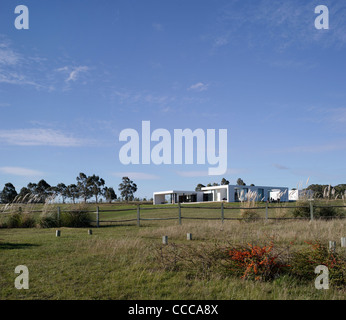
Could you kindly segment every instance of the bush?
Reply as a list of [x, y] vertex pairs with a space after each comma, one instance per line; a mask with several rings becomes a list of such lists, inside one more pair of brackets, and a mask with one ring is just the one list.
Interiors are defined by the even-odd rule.
[[241, 221], [250, 222], [254, 222], [258, 220], [259, 218], [259, 216], [255, 210], [247, 209], [241, 209], [241, 217], [244, 219]]
[[23, 214], [21, 218], [21, 223], [20, 227], [23, 228], [32, 228], [36, 226], [36, 221], [32, 215], [28, 214]]
[[293, 216], [295, 217], [310, 218], [310, 204], [311, 203], [303, 201], [305, 202], [297, 202], [297, 203], [299, 207], [296, 207], [293, 211]]
[[9, 228], [19, 228], [21, 224], [21, 220], [22, 216], [20, 213], [12, 213], [7, 219], [7, 221], [5, 223], [8, 229]]
[[230, 272], [239, 276], [243, 279], [263, 280], [264, 281], [277, 277], [284, 268], [288, 267], [281, 259], [279, 254], [273, 252], [274, 245], [272, 241], [268, 246], [256, 246], [249, 244], [244, 247], [234, 247], [229, 250], [228, 253], [230, 261]]
[[36, 222], [33, 216], [29, 214], [17, 213], [12, 213], [3, 224], [3, 227], [12, 228], [31, 228], [36, 226]]
[[91, 226], [92, 219], [87, 209], [82, 206], [77, 206], [79, 207], [73, 207], [73, 209], [69, 211], [61, 213], [61, 221], [60, 225], [63, 227], [76, 227], [74, 228], [83, 227], [87, 227]]
[[[332, 207], [330, 206], [325, 203], [318, 204], [324, 207], [316, 208], [316, 217], [323, 219], [330, 219], [335, 217], [339, 217], [341, 215], [337, 208]], [[314, 215], [315, 217], [315, 213], [314, 211]]]
[[[335, 217], [339, 217], [342, 215], [341, 214], [338, 209], [333, 207], [328, 204], [329, 203], [323, 202], [317, 202], [313, 204], [317, 207], [313, 207], [313, 214], [314, 218], [326, 219], [330, 219]], [[308, 202], [301, 202], [298, 207], [294, 209], [293, 214], [294, 217], [310, 218], [310, 203]]]
[[39, 223], [40, 227], [45, 228], [52, 228], [59, 227], [59, 223], [57, 219], [56, 215], [47, 214], [43, 214], [40, 218]]
[[346, 282], [346, 263], [344, 259], [338, 254], [329, 250], [325, 245], [318, 241], [313, 242], [307, 242], [309, 245], [309, 247], [293, 253], [290, 263], [291, 267], [291, 273], [296, 277], [302, 280], [312, 281], [316, 278], [316, 274], [314, 272], [315, 268], [319, 265], [324, 265], [328, 267], [329, 273], [329, 280], [330, 284], [339, 287], [345, 286]]

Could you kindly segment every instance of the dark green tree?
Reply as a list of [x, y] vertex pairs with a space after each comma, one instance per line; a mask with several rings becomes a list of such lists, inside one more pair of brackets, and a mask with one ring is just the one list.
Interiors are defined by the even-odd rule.
[[202, 188], [206, 186], [200, 183], [196, 186], [195, 191], [200, 191], [201, 189]]
[[16, 197], [17, 196], [17, 192], [15, 188], [12, 183], [6, 183], [1, 193], [1, 194], [0, 198], [2, 203], [9, 203], [13, 202], [13, 201]]
[[90, 181], [87, 176], [83, 173], [81, 173], [77, 176], [76, 181], [77, 179], [77, 185], [79, 192], [80, 198], [81, 196], [86, 204], [87, 200], [87, 199], [91, 198], [93, 194], [91, 188]]
[[127, 201], [132, 200], [133, 198], [134, 193], [137, 191], [137, 185], [131, 180], [127, 177], [123, 177], [122, 179], [122, 183], [119, 184], [119, 188], [117, 189], [121, 192], [121, 196]]
[[245, 186], [246, 185], [244, 181], [240, 178], [238, 178], [237, 181], [237, 185], [241, 186]]
[[75, 201], [79, 196], [79, 189], [77, 185], [75, 184], [71, 184], [67, 186], [66, 191], [66, 196], [71, 199], [72, 199], [73, 203], [75, 203]]
[[89, 187], [91, 192], [95, 197], [96, 203], [98, 203], [98, 196], [103, 194], [103, 186], [105, 185], [105, 181], [101, 178], [98, 176], [97, 176], [94, 174], [93, 176], [89, 176], [87, 179], [87, 183]]
[[230, 182], [224, 178], [221, 180], [221, 185], [229, 185]]
[[64, 183], [60, 183], [55, 187], [56, 193], [57, 195], [61, 196], [63, 203], [65, 203], [65, 199], [68, 197], [67, 192], [67, 187]]
[[22, 187], [20, 191], [18, 197], [18, 202], [23, 203], [27, 203], [31, 194], [31, 191], [26, 187]]
[[115, 193], [114, 189], [111, 187], [105, 187], [103, 193], [104, 196], [109, 203], [113, 202], [112, 201], [117, 199], [117, 195]]

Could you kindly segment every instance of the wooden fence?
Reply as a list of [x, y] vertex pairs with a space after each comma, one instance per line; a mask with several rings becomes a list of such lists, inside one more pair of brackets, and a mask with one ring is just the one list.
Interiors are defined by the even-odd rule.
[[[250, 218], [238, 217], [225, 217], [225, 211], [232, 210], [265, 210], [265, 217], [255, 217], [250, 219], [257, 220], [309, 220], [311, 221], [318, 218], [314, 217], [314, 208], [346, 208], [346, 206], [338, 205], [323, 206], [319, 205], [314, 205], [311, 201], [309, 206], [269, 206], [267, 202], [266, 207], [251, 207], [247, 208], [239, 207], [225, 207], [223, 202], [220, 207], [212, 206], [206, 206], [182, 205], [180, 203], [176, 206], [154, 207], [149, 208], [144, 206], [138, 205], [134, 208], [130, 208], [107, 210], [100, 210], [99, 206], [93, 213], [97, 215], [94, 222], [98, 228], [101, 223], [121, 223], [136, 222], [137, 226], [141, 227], [141, 221], [155, 221], [176, 220], [181, 225], [183, 220], [220, 220], [223, 224], [225, 220], [249, 220]], [[309, 217], [269, 217], [269, 210], [276, 209], [294, 209], [297, 208], [302, 208], [309, 209], [310, 215]], [[101, 212], [124, 212], [126, 211], [136, 211], [136, 217], [129, 219], [107, 220], [100, 219]], [[184, 216], [182, 213], [183, 209], [198, 209], [219, 211], [219, 217], [194, 217]], [[141, 212], [151, 210], [149, 211], [162, 210], [169, 210], [173, 212], [172, 216], [168, 217], [146, 218], [141, 217]], [[346, 218], [346, 213], [345, 215], [335, 216], [324, 216], [320, 219], [339, 219]]]
[[[183, 204], [152, 207], [147, 207], [147, 205], [137, 205], [132, 208], [106, 209], [101, 209], [97, 206], [95, 211], [93, 210], [84, 211], [94, 215], [95, 219], [91, 221], [98, 227], [105, 224], [113, 224], [136, 223], [139, 228], [142, 222], [147, 221], [155, 221], [176, 220], [181, 225], [183, 220], [218, 220], [223, 223], [227, 220], [273, 220], [296, 220], [300, 219], [305, 220], [310, 220], [319, 219], [314, 214], [315, 209], [320, 208], [346, 208], [346, 205], [327, 205], [329, 206], [315, 205], [311, 201], [309, 206], [296, 206], [278, 205], [270, 206], [267, 202], [265, 206], [250, 207], [232, 206], [233, 207], [225, 206], [223, 202], [218, 206], [201, 206], [190, 204]], [[269, 216], [269, 211], [275, 209], [298, 209], [296, 208], [308, 209], [309, 217], [273, 217]], [[243, 217], [230, 217], [224, 214], [227, 212], [235, 211], [236, 210], [261, 210], [265, 212], [264, 217], [253, 217], [249, 218]], [[217, 213], [216, 216], [192, 216], [184, 215], [184, 210], [189, 209], [212, 210]], [[118, 213], [131, 212], [132, 210], [133, 214], [130, 218], [125, 217], [122, 219], [103, 219], [102, 214], [107, 213]], [[144, 212], [157, 212], [161, 210], [172, 212], [168, 217], [166, 212], [159, 217], [144, 217]], [[59, 207], [50, 212], [57, 212], [57, 220], [60, 221], [61, 212], [73, 213], [76, 210], [63, 210]], [[337, 216], [324, 216], [320, 218], [327, 219], [346, 218], [346, 209], [345, 214]], [[29, 213], [40, 213], [40, 210], [34, 210]]]

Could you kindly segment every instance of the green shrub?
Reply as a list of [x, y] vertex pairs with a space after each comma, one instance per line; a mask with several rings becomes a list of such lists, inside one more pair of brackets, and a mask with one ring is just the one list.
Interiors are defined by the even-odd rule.
[[3, 224], [3, 227], [12, 228], [31, 228], [36, 226], [36, 222], [33, 216], [29, 214], [25, 213], [26, 214], [20, 213], [12, 213]]
[[82, 207], [77, 207], [72, 210], [67, 212], [63, 212], [61, 215], [61, 219], [60, 224], [63, 227], [76, 227], [74, 228], [83, 227], [87, 227], [91, 226], [92, 219], [88, 211]]
[[39, 226], [43, 228], [52, 228], [59, 227], [59, 224], [56, 215], [46, 214], [44, 214], [40, 217], [39, 222]]
[[292, 213], [294, 217], [309, 218], [310, 216], [310, 204], [311, 203], [303, 201], [305, 202], [297, 202], [297, 206], [298, 207], [294, 208], [293, 213]]
[[21, 222], [22, 214], [18, 213], [14, 213], [10, 214], [5, 223], [8, 229], [9, 228], [19, 228], [21, 224]]
[[252, 209], [241, 209], [241, 217], [244, 218], [240, 221], [251, 222], [259, 221], [257, 220], [260, 218], [256, 211]]
[[[332, 207], [329, 205], [325, 203], [321, 203], [317, 205], [320, 205], [324, 207], [320, 207], [316, 208], [316, 216], [317, 218], [326, 219], [330, 219], [336, 217], [340, 217], [341, 215], [337, 208]], [[314, 215], [315, 217], [315, 213], [314, 211]]]
[[290, 262], [291, 270], [291, 274], [296, 277], [302, 280], [311, 281], [315, 279], [316, 275], [314, 271], [318, 265], [324, 265], [328, 267], [329, 273], [329, 280], [330, 284], [336, 287], [341, 287], [345, 286], [346, 282], [346, 261], [337, 253], [331, 251], [324, 245], [321, 242], [317, 241], [312, 243], [308, 243], [309, 247], [293, 253]]
[[20, 227], [23, 228], [32, 228], [36, 227], [36, 221], [32, 215], [25, 213], [27, 214], [23, 214], [21, 217]]

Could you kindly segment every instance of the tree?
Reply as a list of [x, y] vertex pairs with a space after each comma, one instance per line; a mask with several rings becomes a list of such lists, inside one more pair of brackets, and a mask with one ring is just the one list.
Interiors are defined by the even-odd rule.
[[122, 183], [119, 184], [119, 188], [117, 189], [121, 192], [121, 196], [127, 201], [132, 199], [133, 198], [133, 194], [137, 191], [137, 185], [131, 180], [127, 177], [123, 177], [122, 179]]
[[246, 185], [244, 181], [240, 178], [238, 178], [237, 181], [237, 185], [244, 186]]
[[77, 175], [76, 181], [77, 179], [77, 186], [79, 191], [79, 195], [83, 198], [84, 202], [85, 204], [87, 200], [87, 199], [91, 198], [93, 194], [90, 186], [88, 178], [84, 173], [80, 173], [78, 177]]
[[221, 180], [221, 185], [229, 185], [230, 182], [224, 178]]
[[26, 187], [22, 187], [20, 191], [18, 197], [18, 202], [23, 203], [27, 203], [31, 194], [31, 191]]
[[36, 188], [37, 195], [39, 196], [39, 202], [45, 202], [46, 198], [50, 195], [52, 194], [51, 186], [44, 180], [43, 179], [39, 181]]
[[206, 186], [200, 183], [196, 186], [195, 191], [200, 191], [201, 189], [202, 188]]
[[103, 193], [107, 201], [110, 203], [113, 201], [111, 200], [115, 200], [117, 199], [117, 195], [115, 193], [114, 189], [111, 187], [105, 187]]
[[96, 203], [98, 203], [98, 196], [102, 194], [103, 190], [103, 186], [105, 185], [105, 181], [101, 178], [98, 176], [97, 176], [94, 174], [93, 176], [89, 176], [87, 179], [87, 184], [90, 189], [90, 191], [95, 197]]
[[65, 200], [68, 195], [67, 194], [67, 187], [64, 183], [60, 183], [55, 187], [56, 193], [62, 197], [63, 205], [65, 202]]
[[17, 192], [15, 188], [12, 183], [6, 183], [4, 187], [2, 192], [1, 193], [1, 202], [4, 203], [10, 203], [16, 198], [17, 194]]
[[77, 185], [75, 184], [71, 184], [67, 186], [66, 191], [66, 195], [67, 197], [72, 199], [73, 203], [75, 203], [75, 201], [79, 196], [79, 189]]
[[313, 193], [315, 198], [323, 198], [324, 194], [324, 190], [329, 186], [327, 185], [312, 184], [307, 187], [306, 190], [312, 190]]
[[37, 184], [35, 183], [30, 183], [27, 185], [27, 189], [29, 189], [31, 194], [34, 196], [35, 196], [35, 201], [43, 203], [46, 199], [52, 192], [51, 186], [44, 180], [42, 178]]

